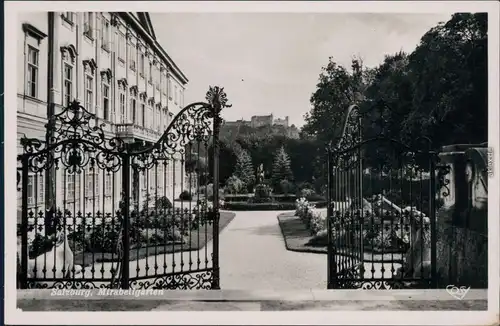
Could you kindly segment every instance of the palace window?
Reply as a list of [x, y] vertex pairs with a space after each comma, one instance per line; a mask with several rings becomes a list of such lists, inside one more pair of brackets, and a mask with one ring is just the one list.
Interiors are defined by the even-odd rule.
[[91, 39], [95, 38], [94, 37], [94, 16], [92, 12], [85, 12], [84, 15], [84, 35]]
[[73, 93], [72, 95], [73, 87], [73, 65], [70, 60], [72, 60], [68, 58], [66, 58], [63, 63], [63, 74], [64, 86], [63, 91], [64, 101], [63, 105], [65, 106], [69, 106], [70, 105], [73, 98]]
[[155, 67], [155, 85], [157, 90], [160, 91], [160, 87], [161, 79], [160, 69], [156, 66]]
[[162, 86], [162, 91], [165, 96], [167, 93], [167, 76], [166, 74], [162, 74], [162, 78], [161, 82]]
[[85, 76], [85, 107], [89, 112], [93, 112], [93, 94], [94, 96], [93, 87], [93, 82], [94, 84], [93, 76], [92, 76], [89, 71]]
[[171, 79], [168, 79], [168, 95], [170, 100], [172, 100], [172, 83]]
[[110, 197], [112, 195], [113, 189], [112, 184], [113, 186], [112, 174], [108, 172], [106, 172], [105, 179], [105, 195], [106, 197]]
[[86, 171], [85, 176], [85, 195], [87, 198], [96, 198], [98, 202], [99, 194], [99, 171], [97, 170], [92, 171], [90, 169]]
[[38, 206], [42, 206], [44, 199], [44, 186], [45, 184], [43, 175], [37, 175], [29, 175], [28, 178], [27, 196], [28, 198], [28, 205], [32, 206], [34, 205]]
[[39, 51], [32, 46], [28, 46], [28, 50], [27, 67], [28, 71], [27, 86], [27, 94], [28, 96], [36, 98], [38, 94], [38, 87], [39, 65]]
[[62, 16], [64, 20], [72, 24], [74, 23], [74, 13], [72, 12], [63, 12]]
[[118, 34], [118, 59], [122, 60], [120, 61], [125, 61], [125, 37], [123, 34], [119, 33]]
[[161, 126], [161, 113], [160, 109], [161, 110], [159, 106], [157, 107], [156, 108], [156, 117], [157, 131], [160, 132]]
[[134, 44], [130, 44], [130, 48], [129, 46], [130, 52], [130, 69], [134, 71], [136, 70], [137, 51], [137, 49]]
[[148, 117], [146, 122], [147, 124], [147, 128], [149, 129], [153, 129], [153, 123], [154, 117], [151, 106], [152, 105], [148, 104], [147, 111], [147, 117]]
[[80, 174], [76, 174], [72, 173], [74, 174], [67, 174], [66, 177], [66, 190], [65, 188], [66, 196], [66, 201], [69, 202], [79, 201], [80, 191]]
[[125, 103], [126, 99], [125, 92], [122, 90], [120, 90], [119, 98], [120, 112], [120, 123], [125, 123]]
[[105, 79], [107, 78], [103, 78], [102, 87], [102, 94], [103, 104], [102, 102], [103, 110], [103, 115], [104, 119], [109, 121], [111, 120], [110, 115], [110, 86], [108, 80]]
[[141, 52], [140, 57], [139, 67], [139, 71], [141, 75], [141, 77], [144, 77], [145, 69], [145, 57], [144, 53]]
[[136, 104], [137, 106], [137, 100], [134, 98], [132, 98], [131, 101], [132, 120], [132, 121], [135, 125], [137, 122], [137, 109]]
[[154, 83], [153, 82], [153, 65], [151, 61], [149, 64], [149, 72], [148, 79], [150, 84]]
[[142, 122], [142, 126], [145, 127], [146, 127], [146, 112], [145, 103], [141, 103], [141, 108]]
[[102, 29], [101, 42], [102, 42], [101, 46], [104, 50], [109, 51], [110, 51], [110, 22], [106, 19], [103, 16], [102, 19]]

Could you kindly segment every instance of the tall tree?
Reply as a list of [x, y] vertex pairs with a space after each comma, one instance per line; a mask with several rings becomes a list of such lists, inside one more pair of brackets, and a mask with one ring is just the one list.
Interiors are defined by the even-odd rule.
[[282, 180], [293, 181], [293, 175], [291, 169], [291, 163], [290, 159], [283, 146], [278, 149], [275, 155], [272, 174], [272, 182], [274, 187], [277, 187]]
[[[383, 62], [377, 67], [371, 70], [373, 74], [370, 85], [365, 89], [364, 96], [364, 100], [360, 105], [363, 116], [362, 134], [364, 139], [367, 139], [383, 135], [389, 138], [398, 140], [406, 144], [420, 135], [412, 135], [405, 130], [401, 126], [412, 109], [412, 83], [408, 73], [408, 55], [403, 52], [399, 52], [392, 55], [386, 55]], [[377, 166], [400, 155], [395, 152], [394, 144], [386, 142], [380, 142], [375, 146], [366, 146], [363, 148], [364, 156], [363, 164], [366, 166]]]
[[251, 157], [247, 150], [241, 150], [238, 155], [237, 158], [234, 174], [237, 177], [242, 181], [243, 181], [247, 188], [249, 188], [253, 186], [255, 182], [255, 176]]
[[474, 143], [487, 141], [488, 103], [487, 20], [487, 13], [460, 13], [453, 15], [449, 22], [439, 24], [424, 35], [416, 49], [409, 57], [409, 68], [413, 84], [413, 108], [401, 128], [420, 133], [432, 139], [435, 147], [453, 143]]
[[331, 56], [327, 65], [322, 68], [316, 90], [312, 95], [310, 100], [312, 105], [311, 111], [305, 115], [305, 119], [306, 123], [302, 130], [305, 137], [312, 136], [324, 143], [328, 143], [336, 138], [341, 127], [341, 121], [346, 111], [350, 105], [358, 102], [362, 99], [359, 95], [363, 93], [367, 83], [367, 79], [371, 76], [363, 66], [362, 60], [355, 58], [352, 61], [351, 71], [333, 61]]

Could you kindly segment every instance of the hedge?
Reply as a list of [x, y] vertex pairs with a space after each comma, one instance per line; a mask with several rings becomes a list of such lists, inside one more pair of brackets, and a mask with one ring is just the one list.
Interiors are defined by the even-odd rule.
[[247, 201], [248, 199], [253, 197], [253, 194], [226, 194], [224, 198], [225, 202], [238, 202]]
[[[296, 206], [295, 202], [277, 202], [259, 203], [237, 202], [226, 202], [224, 206], [224, 210], [241, 211], [259, 211], [282, 210], [295, 210]], [[326, 207], [327, 203], [325, 202], [312, 202], [311, 204], [315, 205], [316, 208]]]
[[[224, 197], [225, 202], [229, 203], [230, 202], [244, 202], [254, 198], [254, 194], [226, 194]], [[295, 200], [299, 198], [296, 194], [282, 194], [280, 195], [276, 194], [272, 194], [271, 197], [274, 202], [280, 202], [284, 203], [295, 202]], [[327, 199], [323, 196], [314, 194], [313, 195], [307, 196], [307, 200], [312, 201], [324, 201]]]

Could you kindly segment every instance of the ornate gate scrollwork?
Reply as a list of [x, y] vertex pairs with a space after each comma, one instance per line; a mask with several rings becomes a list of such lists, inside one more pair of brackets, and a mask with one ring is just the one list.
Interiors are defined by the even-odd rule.
[[[406, 287], [410, 284], [432, 284], [436, 277], [435, 221], [437, 181], [440, 187], [446, 183], [444, 176], [447, 172], [436, 168], [438, 156], [431, 148], [431, 141], [425, 137], [414, 137], [410, 145], [390, 137], [386, 125], [387, 107], [382, 106], [377, 114], [361, 112], [357, 105], [352, 105], [347, 109], [343, 119], [341, 133], [327, 148], [328, 156], [328, 216], [327, 221], [328, 243], [328, 288], [390, 289]], [[430, 269], [424, 267], [423, 261], [431, 261]], [[375, 115], [374, 121], [369, 119]]]
[[[139, 141], [141, 135], [116, 136], [116, 132], [75, 101], [53, 117], [45, 127], [51, 136], [45, 141], [35, 138], [22, 138], [23, 153], [18, 155], [21, 196], [21, 266], [20, 271], [21, 287], [86, 288], [104, 287], [186, 289], [219, 288], [218, 229], [219, 218], [218, 179], [219, 133], [222, 120], [220, 114], [223, 108], [230, 107], [223, 89], [216, 86], [208, 89], [205, 102], [192, 103], [181, 110], [173, 119], [161, 137], [154, 143]], [[54, 230], [46, 228], [49, 217], [53, 215]], [[206, 191], [210, 183], [213, 196]], [[53, 238], [65, 239], [51, 244]]]

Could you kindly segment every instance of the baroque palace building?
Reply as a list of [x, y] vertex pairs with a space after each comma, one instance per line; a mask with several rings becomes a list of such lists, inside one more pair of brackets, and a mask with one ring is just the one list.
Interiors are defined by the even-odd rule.
[[[78, 100], [84, 108], [98, 117], [99, 121], [107, 124], [104, 128], [107, 137], [119, 136], [131, 141], [143, 141], [152, 143], [158, 140], [174, 116], [184, 105], [184, 92], [188, 79], [158, 42], [148, 13], [110, 12], [35, 12], [20, 14], [19, 19], [17, 50], [18, 55], [17, 120], [18, 153], [23, 152], [19, 141], [22, 136], [44, 140], [49, 112], [58, 113], [74, 99]], [[120, 190], [120, 173], [112, 174], [87, 170], [80, 174], [69, 174], [58, 168], [55, 176], [56, 202], [58, 207], [71, 207], [79, 211], [91, 205], [108, 212], [118, 204]], [[152, 184], [159, 193], [177, 197], [181, 191], [179, 181], [184, 174], [182, 164], [161, 167], [147, 177], [143, 175], [134, 176], [134, 196], [137, 201], [144, 198], [147, 192], [154, 192]], [[28, 181], [28, 203], [31, 208], [44, 208], [46, 178], [39, 174], [32, 174]]]

